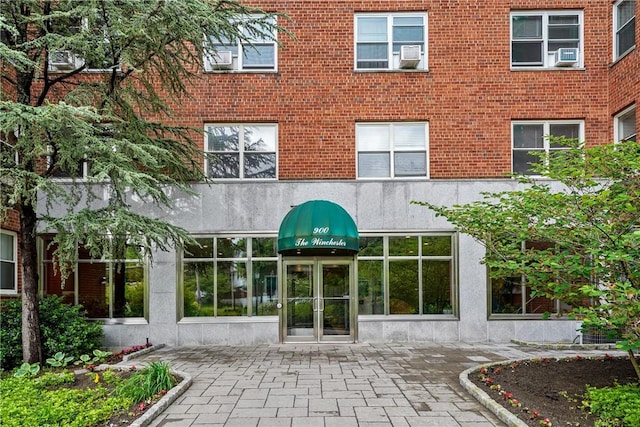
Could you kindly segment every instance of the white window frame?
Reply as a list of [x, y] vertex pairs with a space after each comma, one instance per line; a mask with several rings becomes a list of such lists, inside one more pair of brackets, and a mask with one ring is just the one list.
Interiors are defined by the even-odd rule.
[[[614, 141], [619, 142], [623, 140], [628, 141], [632, 140], [637, 141], [637, 135], [638, 131], [637, 126], [637, 110], [635, 104], [626, 108], [616, 115], [614, 117]], [[629, 119], [633, 119], [634, 128], [634, 132], [628, 135], [624, 135], [623, 125]]]
[[[216, 52], [231, 51], [232, 57], [232, 64], [228, 67], [219, 67], [216, 62], [213, 56], [205, 52], [203, 63], [205, 72], [238, 72], [261, 73], [270, 73], [278, 71], [278, 49], [277, 32], [274, 32], [271, 39], [255, 39], [248, 37], [249, 42], [245, 42], [238, 40], [233, 42], [225, 43], [221, 40], [213, 39], [213, 37], [207, 45], [205, 50], [210, 50], [211, 45], [215, 47]], [[274, 51], [273, 58], [273, 66], [249, 66], [244, 63], [245, 51], [250, 52], [258, 46], [272, 46]], [[243, 31], [241, 23], [238, 30]], [[274, 24], [277, 22], [274, 17]], [[268, 31], [262, 29], [265, 33]]]
[[[583, 11], [579, 10], [528, 10], [526, 11], [512, 11], [510, 14], [510, 65], [512, 70], [531, 69], [575, 69], [584, 67], [584, 22]], [[565, 67], [555, 66], [554, 59], [555, 50], [550, 52], [548, 48], [549, 36], [549, 16], [573, 16], [578, 15], [579, 36], [578, 41], [578, 62], [572, 66]], [[518, 40], [513, 37], [513, 22], [515, 16], [540, 16], [542, 19], [542, 33], [540, 38], [528, 39], [532, 41], [540, 41], [542, 44], [542, 64], [524, 64], [522, 65], [514, 64], [513, 57], [513, 44]], [[519, 39], [523, 41], [527, 39]]]
[[[397, 71], [413, 71], [417, 70], [424, 71], [428, 70], [428, 16], [427, 12], [406, 12], [402, 13], [359, 13], [354, 15], [354, 70], [359, 71], [386, 71], [390, 70]], [[387, 59], [388, 65], [386, 68], [382, 67], [371, 68], [358, 66], [358, 22], [359, 18], [377, 18], [385, 17], [387, 21]], [[394, 18], [422, 18], [423, 22], [424, 33], [421, 51], [421, 59], [419, 63], [415, 68], [405, 69], [400, 68], [400, 53], [393, 50], [394, 41], [393, 40], [393, 22]]]
[[613, 33], [613, 60], [615, 61], [623, 57], [629, 52], [634, 49], [636, 45], [635, 40], [635, 31], [633, 31], [634, 37], [634, 42], [632, 46], [623, 51], [619, 52], [619, 47], [618, 36], [621, 29], [631, 24], [635, 29], [635, 9], [634, 14], [630, 19], [618, 26], [618, 17], [621, 5], [630, 0], [617, 0], [613, 5], [613, 21], [612, 25]]
[[13, 259], [8, 259], [0, 258], [0, 261], [13, 264], [14, 272], [14, 281], [12, 289], [0, 289], [0, 294], [5, 295], [16, 295], [18, 292], [18, 267], [17, 244], [17, 239], [18, 241], [17, 233], [12, 231], [1, 229], [0, 234], [9, 235], [12, 239], [12, 246], [13, 246], [11, 251]]
[[[512, 121], [511, 126], [511, 170], [515, 173], [524, 174], [520, 171], [515, 171], [514, 162], [514, 152], [517, 151], [529, 152], [536, 151], [543, 151], [548, 154], [552, 151], [564, 150], [568, 148], [551, 148], [549, 138], [551, 125], [579, 125], [579, 141], [583, 143], [584, 139], [585, 127], [584, 120], [519, 120], [517, 121]], [[518, 125], [543, 125], [543, 148], [533, 148], [529, 147], [523, 148], [515, 148], [515, 136], [514, 127]], [[526, 174], [530, 175], [536, 176], [532, 174]]]
[[[82, 171], [81, 176], [73, 177], [70, 175], [65, 175], [61, 173], [60, 175], [54, 175], [49, 178], [57, 181], [66, 181], [83, 180], [83, 181], [87, 179], [89, 174], [89, 162], [83, 159], [82, 164]], [[51, 165], [52, 157], [51, 155], [47, 155], [47, 167], [49, 168]], [[51, 152], [53, 148], [49, 147], [49, 152]]]
[[[209, 159], [208, 154], [233, 154], [237, 153], [239, 157], [239, 176], [235, 177], [208, 177], [213, 180], [268, 180], [276, 180], [278, 177], [278, 140], [279, 132], [277, 123], [208, 123], [204, 125], [205, 131], [204, 143], [205, 159], [205, 174], [209, 176]], [[244, 169], [245, 163], [245, 157], [246, 153], [254, 153], [275, 154], [275, 176], [266, 178], [259, 178], [245, 177]], [[244, 134], [247, 128], [253, 127], [272, 127], [275, 131], [275, 144], [274, 151], [246, 151], [244, 147]], [[235, 127], [239, 128], [238, 139], [238, 151], [208, 151], [208, 128], [233, 128]]]
[[[56, 50], [49, 52], [48, 63], [48, 68], [49, 72], [58, 73], [65, 73], [73, 71], [85, 65], [85, 60], [80, 56], [68, 50], [64, 50]], [[52, 56], [57, 52], [68, 52], [69, 56], [73, 61], [73, 65], [72, 68], [60, 68], [52, 64]], [[100, 67], [91, 67], [87, 65], [83, 72], [94, 73], [103, 73], [110, 72], [114, 69], [117, 71], [121, 71], [120, 63], [118, 65], [106, 68]], [[88, 18], [83, 17], [79, 27], [75, 27], [77, 32], [90, 31], [90, 28]], [[108, 39], [105, 36], [104, 43], [107, 46], [109, 43]]]
[[[401, 179], [412, 179], [419, 180], [429, 179], [430, 175], [429, 160], [429, 122], [363, 122], [356, 124], [356, 175], [359, 180]], [[413, 126], [419, 125], [424, 126], [424, 133], [425, 137], [424, 144], [424, 151], [425, 171], [424, 175], [416, 176], [396, 175], [395, 168], [394, 154], [402, 152], [413, 152], [419, 150], [407, 149], [395, 149], [395, 129], [404, 126]], [[361, 176], [360, 169], [359, 155], [362, 153], [389, 153], [389, 176]], [[389, 137], [388, 146], [384, 148], [372, 149], [361, 149], [359, 138], [360, 130], [365, 127], [389, 127]]]

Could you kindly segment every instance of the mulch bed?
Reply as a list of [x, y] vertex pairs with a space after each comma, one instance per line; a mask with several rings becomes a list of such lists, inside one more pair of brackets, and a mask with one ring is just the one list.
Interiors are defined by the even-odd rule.
[[584, 358], [579, 356], [560, 360], [543, 358], [486, 368], [482, 372], [475, 372], [469, 375], [469, 379], [477, 385], [497, 402], [516, 415], [530, 426], [540, 427], [546, 418], [555, 426], [594, 426], [595, 417], [581, 409], [583, 397], [587, 385], [600, 388], [619, 384], [636, 383], [638, 379], [629, 358], [619, 357], [611, 357], [607, 355], [599, 358]]

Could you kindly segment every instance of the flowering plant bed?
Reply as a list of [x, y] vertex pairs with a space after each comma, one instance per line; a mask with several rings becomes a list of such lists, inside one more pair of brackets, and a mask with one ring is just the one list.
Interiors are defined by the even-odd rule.
[[584, 408], [585, 396], [587, 386], [599, 388], [613, 386], [617, 384], [633, 384], [639, 382], [629, 358], [606, 356], [595, 358], [587, 358], [580, 356], [563, 359], [540, 358], [484, 367], [469, 376], [469, 379], [484, 391], [493, 399], [528, 425], [537, 427], [570, 426], [595, 426], [597, 417]]
[[94, 350], [100, 357], [89, 359], [88, 355], [72, 365], [71, 358], [60, 353], [47, 360], [48, 366], [42, 368], [37, 364], [24, 364], [12, 373], [6, 373], [0, 377], [0, 394], [15, 396], [15, 401], [0, 400], [0, 417], [3, 426], [14, 427], [29, 425], [47, 426], [60, 425], [79, 427], [105, 427], [129, 425], [145, 414], [155, 405], [174, 387], [183, 380], [180, 376], [171, 371], [167, 363], [155, 362], [143, 367], [129, 366], [108, 366], [120, 361], [123, 355], [148, 348], [148, 345], [126, 349], [115, 354]]

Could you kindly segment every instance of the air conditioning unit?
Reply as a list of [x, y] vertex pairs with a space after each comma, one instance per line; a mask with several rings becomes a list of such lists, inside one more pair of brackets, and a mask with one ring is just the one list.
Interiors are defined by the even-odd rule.
[[70, 51], [64, 51], [53, 51], [49, 56], [49, 62], [50, 66], [56, 69], [63, 70], [75, 69], [75, 55]]
[[421, 45], [402, 45], [400, 49], [400, 68], [405, 69], [409, 69], [417, 67], [421, 59]]
[[555, 53], [555, 66], [572, 66], [578, 63], [578, 48], [559, 48]]
[[231, 69], [233, 65], [233, 58], [232, 51], [218, 51], [211, 55], [211, 67], [214, 69]]

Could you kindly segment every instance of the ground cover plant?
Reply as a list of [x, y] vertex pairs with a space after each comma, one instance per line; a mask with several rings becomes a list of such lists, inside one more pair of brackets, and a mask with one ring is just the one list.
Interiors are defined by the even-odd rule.
[[[61, 352], [48, 360], [49, 367], [41, 369], [38, 364], [24, 364], [12, 373], [4, 373], [0, 381], [0, 395], [13, 397], [0, 400], [0, 418], [4, 427], [33, 425], [44, 426], [94, 427], [117, 425], [126, 425], [143, 414], [181, 380], [170, 372], [170, 366], [162, 362], [154, 362], [141, 369], [132, 367], [127, 370], [109, 368], [105, 370], [96, 371], [94, 365], [82, 359], [75, 361], [89, 369], [79, 369]], [[100, 361], [112, 356], [109, 352], [97, 352]]]
[[543, 358], [497, 365], [483, 368], [468, 377], [493, 399], [528, 425], [534, 427], [584, 427], [588, 426], [605, 427], [623, 427], [640, 425], [640, 389], [634, 370], [627, 357], [614, 357], [607, 355], [601, 357], [588, 358], [579, 356], [565, 359], [555, 359]]

